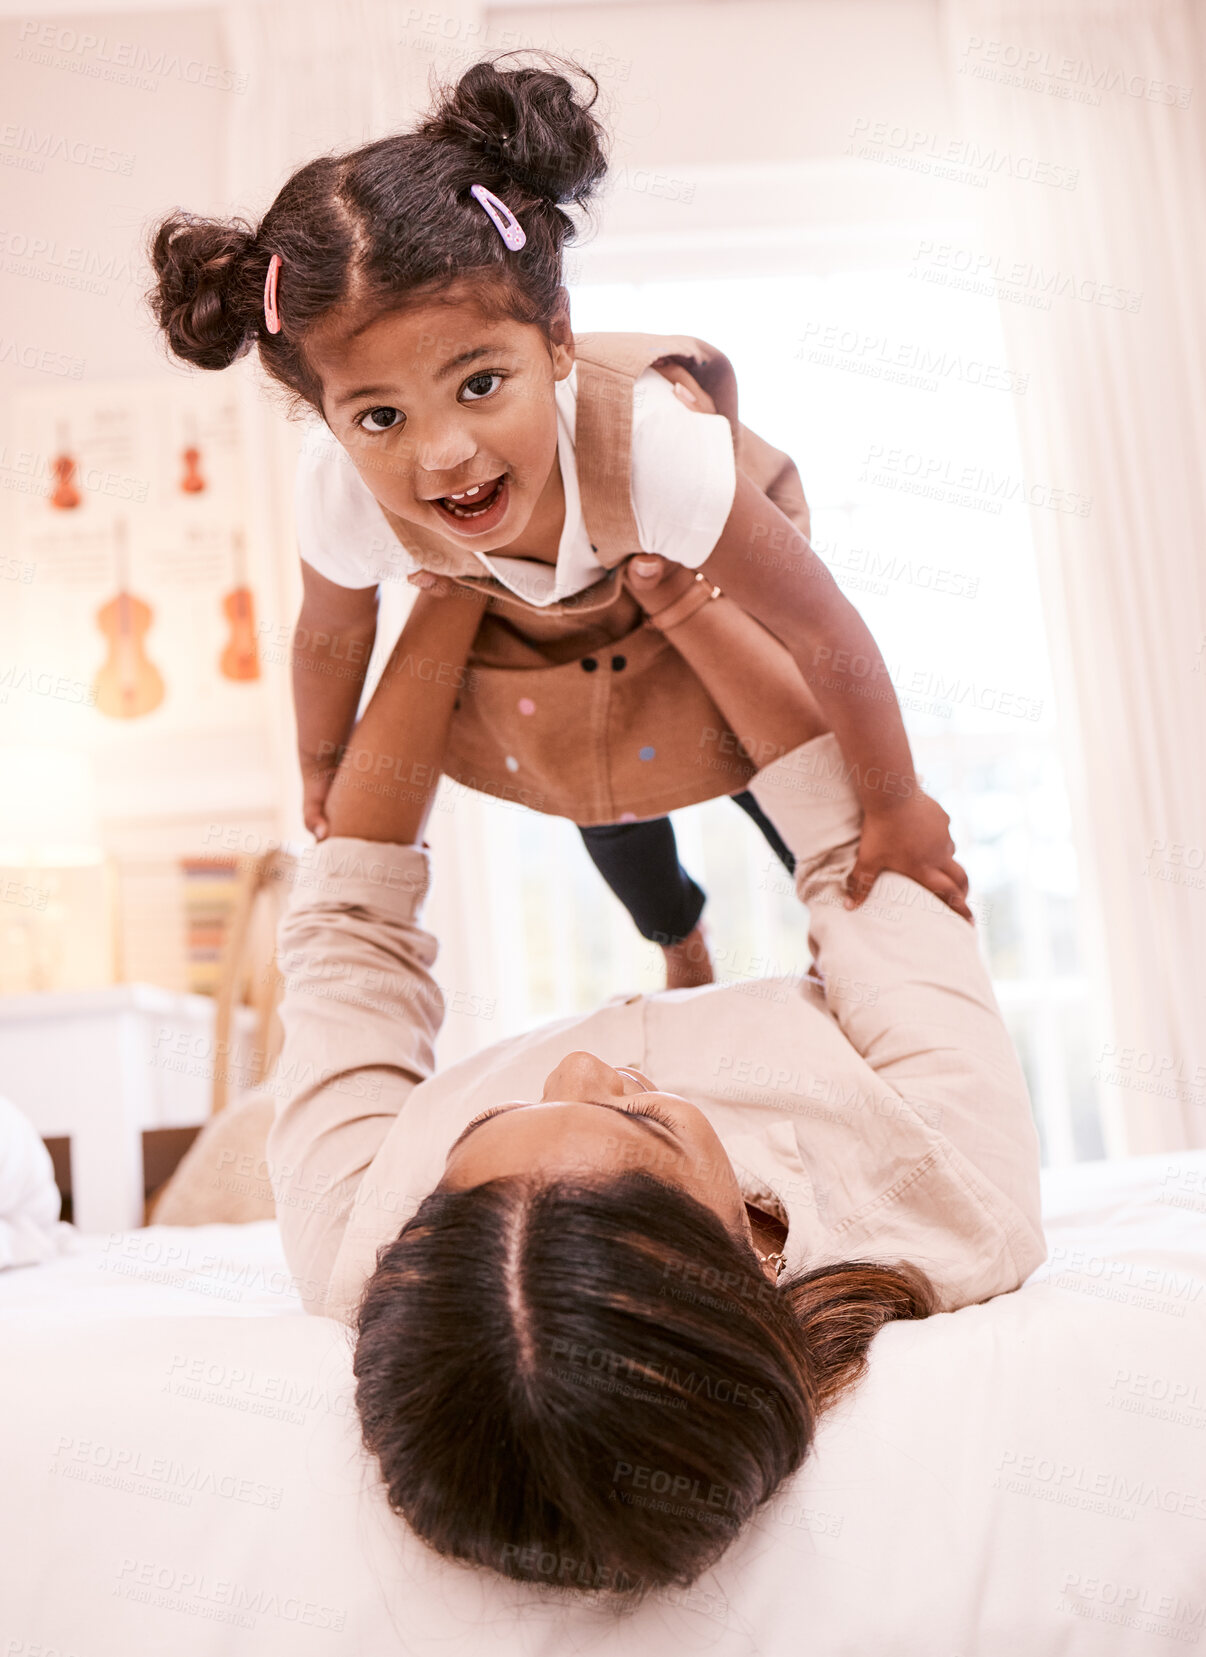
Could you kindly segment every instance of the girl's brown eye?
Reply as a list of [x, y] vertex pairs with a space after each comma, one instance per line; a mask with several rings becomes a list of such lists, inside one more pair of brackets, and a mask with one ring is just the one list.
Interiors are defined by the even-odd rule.
[[[465, 389], [475, 386], [475, 382], [489, 382], [495, 380], [501, 381], [503, 376], [496, 371], [482, 371], [466, 379]], [[482, 400], [491, 394], [488, 384], [485, 390], [471, 397], [470, 401]]]
[[394, 408], [384, 407], [379, 407], [366, 412], [357, 422], [364, 430], [372, 432], [381, 432], [392, 428], [400, 417], [400, 412]]

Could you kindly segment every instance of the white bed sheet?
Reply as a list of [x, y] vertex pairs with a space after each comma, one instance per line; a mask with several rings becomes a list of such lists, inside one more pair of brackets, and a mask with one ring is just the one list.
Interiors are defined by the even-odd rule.
[[360, 1451], [351, 1404], [349, 1335], [337, 1325], [300, 1314], [271, 1224], [142, 1232], [84, 1240], [77, 1254], [0, 1275], [0, 1650], [4, 1657], [401, 1657], [561, 1657], [568, 1652], [620, 1657], [675, 1651], [775, 1657], [1110, 1657], [1200, 1644], [1206, 1621], [1206, 1152], [1083, 1166], [1045, 1179], [1050, 1260], [1019, 1293], [920, 1324], [891, 1326], [875, 1342], [868, 1381], [825, 1420], [809, 1461], [704, 1579], [625, 1616], [453, 1566], [427, 1552], [388, 1511]]

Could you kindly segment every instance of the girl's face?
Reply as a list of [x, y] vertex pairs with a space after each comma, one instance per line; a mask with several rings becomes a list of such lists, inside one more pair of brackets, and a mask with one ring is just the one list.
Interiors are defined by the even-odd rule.
[[[541, 328], [509, 319], [489, 321], [474, 302], [451, 289], [451, 298], [382, 316], [358, 328], [346, 314], [333, 313], [306, 338], [306, 354], [322, 382], [324, 419], [377, 500], [404, 520], [482, 552], [502, 549], [524, 533], [547, 489], [558, 485], [555, 384], [569, 375], [574, 359], [566, 290], [549, 342]], [[457, 503], [447, 497], [473, 489], [475, 493]]]

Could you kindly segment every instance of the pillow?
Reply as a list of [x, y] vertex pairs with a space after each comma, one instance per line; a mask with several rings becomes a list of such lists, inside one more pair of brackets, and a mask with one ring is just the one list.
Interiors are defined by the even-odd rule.
[[267, 1135], [275, 1116], [275, 1096], [267, 1090], [254, 1090], [208, 1120], [167, 1182], [152, 1196], [148, 1205], [147, 1224], [193, 1226], [215, 1223], [242, 1224], [274, 1219], [276, 1214], [266, 1155]]
[[60, 1220], [61, 1198], [56, 1184], [51, 1156], [32, 1123], [12, 1101], [0, 1096], [0, 1269], [37, 1264], [52, 1258], [68, 1246], [74, 1228]]

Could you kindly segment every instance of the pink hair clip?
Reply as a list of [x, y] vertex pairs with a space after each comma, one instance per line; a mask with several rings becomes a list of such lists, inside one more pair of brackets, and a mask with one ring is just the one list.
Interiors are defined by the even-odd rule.
[[275, 334], [281, 332], [281, 322], [277, 300], [277, 292], [279, 273], [283, 261], [279, 254], [273, 254], [270, 260], [265, 280], [264, 295], [264, 312], [266, 328], [269, 333]]
[[[499, 197], [479, 183], [470, 186], [470, 192], [481, 204], [497, 228], [506, 246], [513, 251], [521, 249], [526, 244], [526, 235], [513, 213]], [[501, 218], [498, 209], [507, 217]]]

